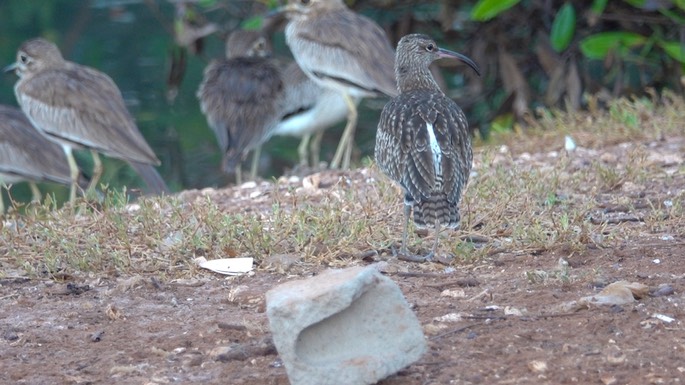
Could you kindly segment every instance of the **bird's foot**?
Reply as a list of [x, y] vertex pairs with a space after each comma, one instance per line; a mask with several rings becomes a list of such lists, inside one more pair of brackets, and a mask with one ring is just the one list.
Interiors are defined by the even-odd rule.
[[424, 256], [414, 255], [409, 253], [405, 254], [400, 253], [396, 255], [398, 259], [404, 261], [420, 263], [430, 261]]
[[404, 261], [420, 263], [430, 261], [429, 256], [423, 256], [417, 255], [410, 253], [407, 248], [402, 248], [398, 251], [394, 246], [392, 248], [393, 256], [400, 260]]
[[399, 252], [393, 248], [393, 256], [400, 260], [405, 261], [419, 263], [428, 262], [432, 262], [439, 263], [445, 265], [450, 265], [454, 258], [454, 256], [450, 254], [446, 255], [437, 255], [433, 252], [430, 252], [424, 256], [413, 254], [406, 250], [402, 251], [401, 249]]
[[445, 265], [450, 265], [453, 260], [454, 260], [455, 256], [451, 254], [446, 254], [448, 255], [434, 255], [431, 257], [431, 261]]

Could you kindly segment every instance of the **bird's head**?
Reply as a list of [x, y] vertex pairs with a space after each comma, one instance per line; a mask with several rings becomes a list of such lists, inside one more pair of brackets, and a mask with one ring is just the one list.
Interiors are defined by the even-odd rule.
[[258, 31], [237, 30], [231, 33], [226, 43], [226, 54], [228, 58], [243, 57], [256, 57], [263, 58], [271, 56], [272, 52], [272, 48], [269, 39]]
[[36, 38], [24, 42], [19, 48], [17, 53], [16, 62], [4, 68], [4, 72], [14, 71], [20, 77], [30, 74], [39, 72], [42, 70], [61, 64], [64, 60], [59, 50], [55, 44], [41, 38]]
[[307, 17], [316, 13], [339, 9], [346, 7], [342, 0], [288, 0], [287, 4], [279, 9], [279, 11], [284, 12], [289, 19], [297, 19]]
[[399, 66], [427, 68], [434, 61], [441, 58], [448, 58], [458, 60], [466, 64], [470, 67], [480, 76], [480, 71], [478, 66], [469, 58], [464, 55], [438, 47], [435, 41], [426, 35], [420, 34], [411, 34], [403, 37], [397, 45], [396, 61]]

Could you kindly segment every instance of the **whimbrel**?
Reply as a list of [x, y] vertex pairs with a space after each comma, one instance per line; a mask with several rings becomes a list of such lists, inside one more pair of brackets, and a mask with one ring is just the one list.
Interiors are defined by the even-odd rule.
[[[40, 202], [41, 196], [36, 183], [48, 182], [69, 185], [71, 181], [70, 170], [64, 153], [61, 147], [38, 132], [20, 109], [0, 104], [0, 186], [22, 182], [29, 182], [33, 195], [33, 200]], [[4, 213], [4, 205], [0, 196], [0, 214]]]
[[473, 158], [470, 135], [466, 118], [459, 106], [441, 91], [429, 70], [429, 65], [435, 60], [441, 58], [452, 58], [464, 62], [480, 74], [479, 70], [475, 63], [463, 55], [440, 48], [430, 37], [420, 34], [411, 34], [403, 37], [398, 44], [395, 62], [395, 72], [400, 95], [389, 102], [383, 109], [378, 126], [375, 150], [375, 159], [381, 170], [402, 187], [405, 194], [405, 222], [400, 253], [408, 257], [406, 244], [409, 218], [412, 208], [414, 213], [414, 222], [419, 229], [428, 226], [435, 228], [435, 238], [432, 250], [424, 259], [429, 260], [438, 250], [440, 227], [457, 228], [460, 221], [459, 202], [469, 177]]
[[224, 155], [222, 165], [224, 172], [229, 173], [236, 171], [236, 182], [241, 183], [241, 163], [251, 150], [255, 150], [251, 171], [252, 178], [256, 173], [260, 145], [269, 138], [279, 118], [283, 87], [280, 70], [270, 58], [271, 52], [270, 42], [261, 32], [237, 30], [230, 34], [226, 44], [226, 59], [212, 61], [205, 70], [203, 80], [197, 92], [201, 108], [217, 138]]
[[[304, 74], [296, 62], [291, 62], [285, 70], [283, 74], [285, 93], [283, 104], [283, 116], [272, 133], [276, 135], [302, 137], [298, 150], [300, 165], [306, 165], [317, 166], [319, 162], [320, 144], [325, 129], [345, 119], [348, 112], [348, 106], [342, 94], [336, 90], [324, 88]], [[352, 97], [355, 106], [359, 103], [360, 98]]]
[[89, 148], [93, 156], [94, 168], [89, 190], [96, 187], [103, 170], [98, 153], [127, 161], [144, 180], [152, 192], [157, 193], [168, 191], [166, 184], [153, 166], [161, 164], [139, 131], [132, 117], [125, 106], [121, 92], [109, 76], [92, 68], [65, 60], [56, 45], [42, 38], [25, 41], [19, 48], [16, 62], [5, 68], [5, 72], [14, 70], [19, 77], [15, 87], [16, 98], [22, 109], [33, 125], [46, 136], [61, 145], [68, 159], [71, 175], [70, 202], [75, 199], [79, 170], [72, 153], [73, 148]]
[[394, 52], [384, 31], [373, 21], [348, 9], [342, 0], [290, 0], [283, 9], [289, 21], [286, 27], [286, 41], [295, 59], [304, 72], [312, 79], [324, 87], [336, 90], [342, 94], [348, 106], [348, 120], [335, 155], [330, 168], [349, 168], [357, 117], [355, 98], [386, 95], [392, 97], [398, 94], [393, 74]]

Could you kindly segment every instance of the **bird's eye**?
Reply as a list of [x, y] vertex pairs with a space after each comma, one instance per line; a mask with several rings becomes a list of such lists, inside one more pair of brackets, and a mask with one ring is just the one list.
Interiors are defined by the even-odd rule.
[[300, 0], [300, 3], [303, 5], [308, 5], [310, 2], [310, 0]]
[[436, 47], [432, 44], [428, 44], [426, 47], [426, 50], [429, 52], [433, 52], [435, 48]]
[[20, 57], [19, 58], [21, 62], [21, 63], [26, 64], [28, 61], [28, 57], [26, 55], [22, 54], [18, 56]]

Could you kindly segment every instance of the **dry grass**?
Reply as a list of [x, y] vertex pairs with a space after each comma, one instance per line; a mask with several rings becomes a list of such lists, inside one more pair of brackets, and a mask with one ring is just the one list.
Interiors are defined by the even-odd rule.
[[[268, 256], [284, 254], [298, 257], [300, 268], [347, 265], [373, 249], [386, 254], [402, 237], [402, 197], [400, 191], [372, 166], [344, 174], [322, 174], [328, 181], [289, 182], [284, 180], [251, 188], [185, 193], [170, 197], [140, 199], [134, 204], [126, 204], [125, 194], [109, 191], [100, 205], [81, 201], [74, 207], [56, 209], [50, 201], [27, 209], [28, 214], [9, 213], [0, 229], [0, 276], [61, 277], [66, 274], [151, 274], [163, 280], [197, 273], [192, 259], [200, 255], [210, 259], [242, 255], [254, 256], [260, 268], [269, 268]], [[663, 229], [683, 229], [683, 192], [666, 195], [668, 184], [685, 179], [683, 165], [668, 174], [650, 158], [646, 142], [685, 136], [683, 100], [668, 94], [659, 101], [641, 99], [612, 101], [606, 110], [592, 109], [590, 113], [572, 114], [543, 110], [531, 129], [523, 133], [496, 136], [491, 144], [480, 144], [477, 150], [474, 173], [462, 202], [462, 231], [442, 234], [442, 249], [457, 256], [453, 264], [466, 264], [504, 253], [538, 253], [556, 249], [568, 254], [615, 245], [627, 239]], [[637, 227], [629, 221], [617, 226], [602, 218], [604, 206], [625, 205], [627, 212], [641, 216]], [[409, 248], [419, 253], [431, 247], [433, 233], [423, 238], [411, 232]], [[568, 155], [563, 149], [564, 135], [571, 135], [581, 148]], [[530, 282], [548, 277], [540, 272], [529, 272]], [[564, 280], [563, 265], [555, 275]], [[652, 192], [641, 198], [635, 191]]]

